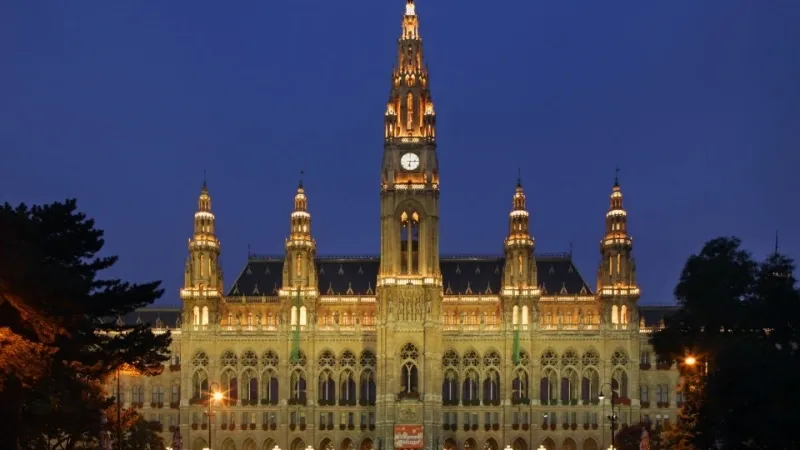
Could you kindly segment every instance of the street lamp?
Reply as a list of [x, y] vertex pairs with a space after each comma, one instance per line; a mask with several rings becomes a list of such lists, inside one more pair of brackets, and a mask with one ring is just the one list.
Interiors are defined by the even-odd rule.
[[308, 445], [305, 450], [314, 450], [313, 446], [309, 445]]
[[538, 450], [547, 450], [544, 445], [540, 445], [537, 449]]
[[608, 385], [612, 394], [610, 401], [611, 405], [611, 414], [609, 418], [611, 422], [611, 445], [609, 448], [610, 450], [614, 450], [615, 438], [614, 433], [615, 429], [616, 417], [614, 413], [613, 395], [615, 392], [612, 385], [609, 383], [604, 383], [601, 387], [598, 397], [599, 401], [603, 401], [605, 397], [602, 391], [602, 388]]
[[512, 450], [512, 447], [510, 445], [506, 445], [504, 448], [504, 450]]
[[273, 448], [272, 450], [281, 450], [279, 446], [276, 444]]
[[684, 363], [689, 366], [694, 366], [696, 363], [697, 362], [695, 357], [691, 356], [689, 356], [685, 358]]
[[223, 399], [223, 394], [219, 390], [219, 384], [215, 382], [208, 387], [214, 393], [210, 395], [208, 399], [207, 409], [208, 421], [208, 440], [209, 446], [211, 446], [212, 438], [212, 416], [213, 418], [212, 403], [215, 401], [219, 401]]

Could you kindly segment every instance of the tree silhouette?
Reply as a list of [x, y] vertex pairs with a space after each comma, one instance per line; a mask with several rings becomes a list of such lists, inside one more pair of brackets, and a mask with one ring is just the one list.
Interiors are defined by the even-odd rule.
[[102, 433], [105, 410], [110, 401], [104, 390], [104, 382], [124, 363], [146, 374], [155, 374], [162, 370], [171, 338], [168, 333], [156, 336], [144, 325], [117, 325], [114, 319], [153, 302], [161, 295], [160, 282], [133, 284], [116, 279], [102, 279], [103, 272], [112, 267], [117, 260], [115, 256], [100, 256], [104, 243], [102, 231], [95, 228], [94, 222], [78, 211], [74, 199], [61, 203], [29, 207], [23, 204], [15, 207], [5, 203], [0, 210], [0, 403], [8, 413], [0, 424], [0, 433], [9, 448], [73, 448], [77, 442], [96, 439]]

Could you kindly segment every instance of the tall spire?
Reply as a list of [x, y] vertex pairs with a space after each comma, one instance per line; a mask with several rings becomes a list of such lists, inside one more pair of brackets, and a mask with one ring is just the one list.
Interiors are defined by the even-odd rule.
[[385, 116], [385, 139], [389, 140], [413, 137], [422, 138], [432, 142], [435, 138], [435, 112], [429, 89], [428, 71], [424, 60], [422, 40], [419, 31], [419, 20], [413, 0], [408, 0], [403, 18], [401, 35], [398, 41], [398, 52], [397, 63], [392, 75], [392, 86]]

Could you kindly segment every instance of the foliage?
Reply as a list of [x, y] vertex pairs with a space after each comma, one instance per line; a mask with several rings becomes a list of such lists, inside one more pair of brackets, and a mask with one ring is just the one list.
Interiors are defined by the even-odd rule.
[[11, 448], [73, 448], [79, 440], [92, 440], [102, 432], [104, 412], [110, 402], [103, 388], [104, 383], [121, 365], [128, 365], [146, 374], [156, 374], [162, 370], [170, 340], [169, 334], [156, 336], [144, 325], [120, 326], [112, 319], [152, 303], [162, 294], [158, 282], [133, 284], [114, 279], [101, 279], [102, 272], [113, 266], [118, 258], [99, 256], [104, 244], [103, 232], [94, 228], [94, 222], [78, 211], [74, 200], [42, 206], [0, 205], [0, 292], [0, 402], [6, 411], [13, 411], [0, 425], [0, 431]]
[[[679, 312], [665, 320], [665, 328], [654, 335], [652, 341], [657, 353], [663, 357], [678, 361], [684, 380], [684, 403], [681, 410], [679, 426], [663, 436], [669, 448], [708, 448], [716, 444], [734, 448], [800, 448], [800, 438], [786, 427], [775, 426], [777, 417], [783, 423], [794, 423], [800, 419], [800, 413], [796, 407], [800, 399], [794, 376], [800, 369], [800, 355], [797, 350], [800, 342], [800, 292], [797, 288], [792, 261], [776, 252], [760, 263], [742, 249], [740, 241], [734, 238], [719, 238], [708, 242], [698, 255], [692, 255], [686, 263], [675, 291], [680, 307]], [[684, 364], [687, 355], [696, 355], [697, 363], [693, 365]]]
[[151, 422], [145, 420], [143, 416], [134, 409], [124, 409], [119, 413], [120, 421], [117, 420], [117, 406], [113, 405], [107, 409], [107, 424], [106, 431], [114, 443], [114, 449], [121, 448], [116, 445], [117, 433], [120, 433], [122, 437], [122, 443], [121, 450], [165, 450], [165, 443], [156, 425]]
[[649, 436], [651, 450], [659, 450], [658, 442], [661, 430], [653, 428], [651, 422], [642, 422], [637, 424], [622, 427], [615, 435], [615, 448], [618, 450], [640, 450], [640, 445], [643, 433], [646, 430]]

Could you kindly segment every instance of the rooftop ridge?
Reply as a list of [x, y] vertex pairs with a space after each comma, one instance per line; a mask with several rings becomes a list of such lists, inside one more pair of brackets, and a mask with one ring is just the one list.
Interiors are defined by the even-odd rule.
[[[505, 259], [503, 254], [498, 253], [496, 254], [444, 254], [440, 256], [440, 260], [489, 259]], [[334, 254], [330, 255], [317, 255], [314, 260], [379, 260], [380, 256], [375, 254], [357, 255], [339, 255]], [[248, 261], [252, 262], [267, 261], [285, 261], [285, 254], [258, 254], [252, 252], [248, 254]], [[536, 259], [561, 259], [572, 260], [572, 254], [568, 252], [547, 252], [545, 253], [535, 253]]]

